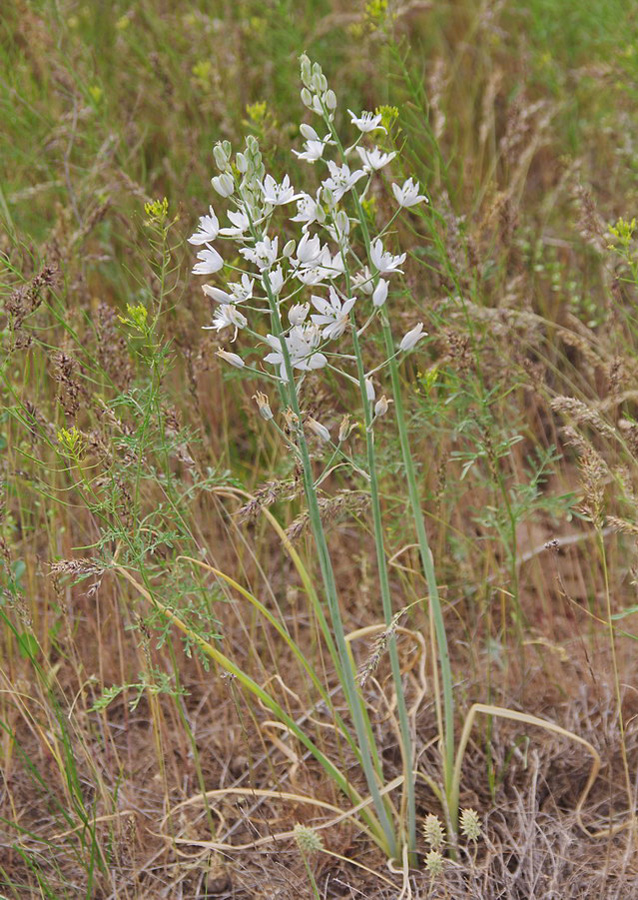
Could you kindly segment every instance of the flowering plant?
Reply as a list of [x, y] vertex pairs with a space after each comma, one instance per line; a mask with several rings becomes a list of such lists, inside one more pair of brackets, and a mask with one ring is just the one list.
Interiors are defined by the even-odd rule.
[[[316, 610], [347, 702], [351, 724], [340, 725], [364, 772], [371, 798], [361, 813], [366, 829], [390, 857], [398, 858], [406, 851], [412, 860], [416, 845], [413, 730], [405, 699], [395, 635], [397, 617], [391, 597], [376, 461], [375, 424], [393, 405], [420, 553], [427, 580], [443, 686], [443, 702], [438, 704], [444, 750], [444, 789], [438, 796], [452, 798], [451, 783], [454, 762], [452, 687], [444, 625], [410, 449], [400, 389], [399, 363], [426, 335], [420, 322], [396, 341], [388, 312], [393, 281], [401, 275], [408, 254], [393, 252], [391, 226], [401, 212], [428, 201], [412, 179], [391, 186], [396, 209], [388, 222], [372, 231], [364, 205], [370, 186], [398, 155], [373, 145], [374, 133], [385, 130], [379, 113], [349, 111], [351, 126], [357, 133], [353, 144], [345, 148], [335, 128], [336, 99], [319, 65], [301, 56], [302, 103], [320, 120], [320, 132], [307, 123], [299, 128], [306, 144], [294, 155], [315, 168], [323, 166], [323, 178], [314, 192], [297, 191], [286, 174], [279, 182], [266, 172], [257, 140], [249, 135], [244, 150], [233, 155], [229, 141], [219, 142], [213, 150], [219, 173], [212, 180], [213, 189], [228, 202], [228, 227], [222, 228], [211, 206], [189, 241], [201, 248], [193, 274], [207, 276], [236, 270], [236, 280], [221, 285], [205, 283], [202, 290], [214, 302], [212, 329], [228, 334], [234, 348], [217, 351], [221, 359], [277, 391], [287, 428], [281, 428], [269, 397], [260, 390], [255, 396], [261, 415], [276, 427], [299, 463], [330, 618]], [[388, 650], [396, 693], [403, 766], [403, 798], [398, 816], [385, 779], [347, 641], [317, 493], [317, 479], [307, 440], [309, 433], [318, 437], [325, 449], [351, 463], [344, 446], [351, 429], [342, 427], [334, 440], [328, 426], [305, 413], [299, 388], [309, 372], [326, 369], [358, 386], [366, 441], [366, 480], [372, 508], [377, 564]], [[370, 369], [365, 351], [366, 340], [376, 327], [383, 334], [386, 359]], [[350, 783], [313, 744], [312, 752], [353, 801], [363, 803]], [[275, 228], [280, 215], [299, 227], [298, 238], [286, 240]], [[239, 253], [225, 253], [223, 241], [235, 244]], [[388, 376], [388, 397], [376, 388]], [[455, 828], [456, 812], [448, 805], [450, 827]], [[240, 268], [223, 260], [242, 258]]]

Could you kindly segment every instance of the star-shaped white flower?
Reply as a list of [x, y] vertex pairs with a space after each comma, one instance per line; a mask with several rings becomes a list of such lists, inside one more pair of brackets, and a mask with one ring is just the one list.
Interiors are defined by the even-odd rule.
[[423, 201], [428, 202], [427, 197], [419, 194], [419, 185], [414, 183], [411, 177], [404, 182], [402, 187], [395, 183], [392, 184], [392, 191], [399, 206], [407, 208], [411, 207]]
[[197, 257], [200, 262], [196, 263], [191, 272], [197, 275], [205, 275], [212, 274], [220, 270], [224, 264], [222, 257], [215, 249], [207, 245], [207, 249], [202, 250], [198, 252]]
[[379, 170], [393, 160], [397, 152], [386, 153], [382, 152], [379, 148], [375, 147], [371, 150], [361, 147], [357, 147], [356, 149], [362, 161], [365, 170], [369, 172]]
[[372, 262], [380, 274], [391, 274], [403, 271], [398, 267], [405, 261], [407, 254], [405, 253], [395, 256], [384, 251], [382, 242], [379, 237], [372, 243], [370, 251], [370, 257]]
[[267, 235], [262, 240], [257, 242], [253, 248], [248, 247], [240, 248], [240, 254], [247, 260], [254, 263], [262, 271], [268, 269], [273, 265], [277, 258], [278, 248], [278, 236], [271, 240]]
[[290, 221], [304, 223], [303, 228], [305, 229], [318, 220], [319, 216], [322, 216], [323, 211], [318, 203], [314, 198], [307, 194], [303, 193], [297, 200], [297, 214]]
[[374, 288], [373, 277], [368, 267], [366, 265], [364, 269], [354, 275], [351, 280], [351, 283], [353, 290], [358, 290], [369, 295], [373, 293]]
[[323, 187], [327, 188], [333, 195], [335, 202], [339, 202], [346, 193], [351, 190], [354, 186], [366, 173], [361, 169], [351, 172], [347, 165], [337, 166], [333, 161], [329, 161], [328, 166], [330, 177], [323, 180]]
[[244, 328], [247, 324], [247, 319], [237, 308], [234, 304], [222, 304], [215, 311], [212, 325], [203, 327], [207, 330], [213, 330], [220, 331], [227, 327], [232, 326], [235, 330]]
[[[322, 368], [327, 364], [327, 359], [323, 354], [315, 351], [321, 337], [316, 326], [298, 325], [292, 328], [289, 335], [284, 338], [292, 368], [307, 371]], [[268, 333], [266, 339], [273, 351], [264, 357], [265, 362], [279, 366], [281, 380], [287, 383], [288, 379], [280, 338]]]
[[206, 244], [215, 240], [219, 232], [219, 223], [217, 217], [214, 212], [212, 206], [209, 206], [209, 215], [204, 215], [199, 218], [199, 230], [194, 233], [187, 241], [194, 245], [199, 245]]
[[399, 349], [404, 352], [408, 352], [409, 350], [413, 349], [420, 340], [428, 334], [422, 330], [424, 327], [422, 322], [420, 322], [412, 329], [404, 335], [400, 343]]
[[382, 115], [380, 114], [375, 114], [371, 112], [364, 111], [358, 116], [348, 108], [351, 119], [351, 123], [357, 127], [362, 133], [369, 133], [378, 129], [387, 130], [381, 125]]
[[212, 285], [202, 285], [203, 293], [220, 304], [236, 304], [241, 303], [251, 298], [253, 289], [254, 281], [244, 274], [241, 282], [229, 283], [230, 292], [223, 290]]
[[223, 236], [235, 238], [240, 238], [244, 236], [250, 227], [250, 222], [248, 216], [242, 211], [228, 211], [228, 217], [234, 227], [229, 227], [220, 229], [219, 234]]
[[312, 322], [322, 330], [322, 337], [329, 339], [339, 338], [346, 330], [349, 320], [349, 314], [355, 303], [357, 298], [350, 298], [346, 300], [341, 299], [332, 285], [329, 288], [330, 300], [315, 295], [311, 295], [311, 301], [318, 313], [311, 316]]
[[265, 203], [275, 206], [286, 204], [300, 197], [300, 194], [295, 194], [294, 188], [290, 185], [290, 179], [287, 174], [279, 185], [270, 174], [266, 176], [262, 185], [261, 185]]

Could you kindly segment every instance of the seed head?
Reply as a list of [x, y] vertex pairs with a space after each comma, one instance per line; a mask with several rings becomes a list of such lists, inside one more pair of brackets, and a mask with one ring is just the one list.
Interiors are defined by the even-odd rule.
[[323, 848], [323, 843], [321, 837], [315, 830], [307, 826], [297, 823], [293, 829], [296, 842], [300, 850], [304, 853], [322, 852]]
[[460, 829], [462, 834], [470, 841], [477, 841], [481, 835], [481, 824], [479, 820], [478, 813], [472, 808], [462, 810], [460, 818]]
[[432, 849], [427, 855], [425, 861], [426, 868], [432, 878], [442, 875], [444, 868], [444, 862], [442, 854], [437, 850]]
[[445, 841], [445, 830], [438, 816], [434, 814], [429, 814], [426, 818], [423, 824], [423, 834], [426, 841], [434, 850], [439, 850]]

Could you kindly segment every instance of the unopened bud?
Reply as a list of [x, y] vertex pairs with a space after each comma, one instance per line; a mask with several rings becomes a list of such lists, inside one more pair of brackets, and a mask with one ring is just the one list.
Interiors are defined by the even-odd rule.
[[231, 151], [231, 146], [229, 141], [217, 142], [213, 148], [213, 154], [218, 168], [223, 172], [228, 170]]
[[218, 350], [216, 355], [226, 362], [240, 369], [245, 367], [245, 364], [243, 360], [239, 355], [232, 352], [228, 352], [220, 349]]
[[323, 99], [324, 103], [328, 110], [333, 111], [337, 108], [337, 100], [336, 95], [334, 91], [330, 89], [324, 95]]
[[387, 399], [387, 398], [384, 394], [376, 403], [374, 409], [374, 413], [375, 417], [380, 417], [385, 415], [389, 409], [389, 405], [392, 401]]
[[300, 93], [301, 100], [303, 104], [307, 107], [312, 108], [313, 104], [313, 99], [312, 95], [308, 89], [305, 86]]
[[211, 179], [211, 183], [216, 192], [223, 197], [230, 197], [234, 192], [234, 181], [231, 175], [227, 173], [222, 174]]
[[312, 417], [307, 417], [306, 423], [310, 430], [324, 442], [329, 442], [331, 438], [329, 430], [322, 424]]
[[371, 378], [366, 378], [365, 381], [366, 392], [367, 398], [369, 402], [374, 402], [376, 394], [374, 386]]
[[386, 301], [388, 293], [388, 282], [380, 279], [372, 294], [372, 302], [375, 307], [381, 307]]
[[284, 245], [283, 250], [283, 257], [290, 258], [294, 252], [296, 244], [294, 240], [291, 239]]
[[309, 124], [304, 123], [300, 125], [300, 132], [306, 140], [310, 140], [319, 141], [320, 138], [315, 129]]

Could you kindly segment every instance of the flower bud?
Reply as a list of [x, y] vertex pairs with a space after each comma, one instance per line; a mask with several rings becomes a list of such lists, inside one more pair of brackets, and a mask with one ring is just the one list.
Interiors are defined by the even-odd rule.
[[311, 80], [312, 74], [311, 62], [309, 58], [306, 54], [302, 54], [299, 58], [300, 62], [301, 74], [301, 79], [304, 84], [306, 84]]
[[230, 141], [217, 142], [213, 148], [213, 154], [218, 168], [224, 173], [229, 167], [229, 162], [231, 150]]
[[320, 138], [315, 129], [311, 126], [303, 122], [300, 126], [300, 132], [306, 140], [310, 140], [319, 141]]
[[236, 155], [236, 165], [239, 172], [243, 174], [247, 173], [248, 167], [248, 161], [246, 157], [243, 153], [239, 152]]
[[313, 99], [312, 95], [308, 89], [305, 86], [300, 93], [301, 100], [303, 104], [307, 107], [312, 108], [313, 104]]
[[375, 398], [376, 394], [372, 379], [368, 377], [365, 380], [366, 394], [368, 401], [373, 402]]
[[333, 111], [337, 108], [337, 100], [336, 95], [334, 91], [330, 89], [324, 94], [323, 101], [328, 110]]
[[414, 348], [421, 338], [426, 336], [427, 332], [423, 332], [423, 323], [418, 323], [415, 327], [405, 334], [400, 343], [399, 349], [404, 352], [406, 352]]
[[327, 187], [323, 186], [321, 189], [321, 197], [323, 202], [331, 209], [336, 205], [333, 192]]
[[282, 252], [284, 257], [290, 258], [294, 252], [296, 244], [295, 240], [290, 239], [284, 246]]
[[271, 420], [273, 418], [273, 414], [269, 404], [267, 396], [259, 391], [252, 397], [257, 403], [260, 415], [267, 421]]
[[322, 424], [312, 417], [309, 416], [306, 420], [306, 423], [310, 430], [324, 442], [329, 442], [331, 439], [329, 430]]
[[231, 175], [226, 173], [211, 178], [211, 183], [216, 192], [223, 197], [230, 197], [234, 192], [234, 181]]
[[221, 349], [217, 351], [216, 355], [226, 362], [227, 362], [237, 368], [244, 368], [245, 364], [242, 358], [238, 355], [234, 353], [225, 351]]
[[380, 279], [372, 294], [372, 302], [375, 307], [381, 307], [386, 301], [388, 293], [388, 282], [382, 279]]
[[391, 401], [387, 399], [384, 394], [376, 403], [374, 409], [374, 413], [375, 417], [380, 417], [385, 415], [389, 409], [389, 405]]

